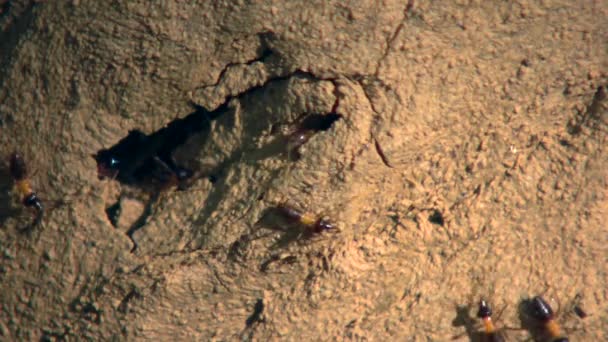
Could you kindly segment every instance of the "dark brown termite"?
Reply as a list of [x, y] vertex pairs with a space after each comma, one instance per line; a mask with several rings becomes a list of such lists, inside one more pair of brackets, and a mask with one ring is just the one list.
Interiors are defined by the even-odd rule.
[[559, 326], [556, 320], [556, 316], [548, 303], [540, 296], [536, 296], [528, 301], [529, 316], [542, 326], [545, 335], [553, 342], [567, 342], [570, 340], [562, 334]]

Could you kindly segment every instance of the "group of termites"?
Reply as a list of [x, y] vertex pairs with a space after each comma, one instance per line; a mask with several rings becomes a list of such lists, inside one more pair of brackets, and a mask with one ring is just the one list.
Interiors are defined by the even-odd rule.
[[[557, 315], [542, 296], [536, 296], [523, 302], [525, 306], [525, 315], [530, 319], [533, 324], [529, 329], [538, 337], [544, 341], [557, 342], [568, 342], [569, 340], [562, 331], [557, 321]], [[481, 320], [482, 329], [475, 334], [477, 340], [491, 342], [503, 342], [507, 340], [506, 334], [507, 330], [523, 330], [523, 328], [514, 328], [506, 327], [498, 328], [492, 318], [493, 314], [492, 309], [486, 300], [480, 299], [476, 317]], [[586, 314], [578, 305], [574, 307], [575, 313], [581, 318], [585, 318]]]
[[[133, 151], [135, 145], [128, 139], [134, 138], [146, 146], [154, 145], [145, 140], [146, 136], [131, 131], [128, 137], [123, 139], [127, 147], [128, 153], [120, 153], [119, 149], [115, 148], [102, 150], [93, 156], [97, 163], [99, 179], [110, 178], [115, 179], [123, 173], [135, 173], [139, 166], [149, 163], [159, 166], [168, 173], [171, 179], [183, 180], [193, 173], [177, 166], [171, 156], [166, 153], [137, 147]], [[13, 178], [15, 191], [19, 196], [23, 206], [32, 210], [35, 215], [31, 226], [36, 226], [42, 221], [44, 210], [42, 202], [32, 187], [27, 166], [21, 153], [15, 152], [10, 155], [9, 164], [10, 174]], [[563, 334], [556, 320], [556, 315], [546, 301], [539, 295], [527, 301], [527, 309], [528, 315], [536, 324], [536, 329], [544, 339], [553, 342], [568, 342], [568, 338]], [[323, 217], [300, 210], [285, 201], [271, 208], [275, 214], [281, 217], [284, 222], [302, 227], [311, 234], [316, 234], [336, 229], [335, 225]], [[326, 130], [340, 115], [328, 114], [329, 120], [325, 121], [318, 115], [313, 115], [301, 121], [298, 127], [288, 135], [286, 145], [290, 154], [299, 155], [298, 149], [304, 144], [319, 130]], [[492, 310], [489, 304], [483, 299], [478, 304], [477, 316], [483, 328], [475, 333], [479, 340], [495, 342], [506, 341], [506, 331], [514, 328], [497, 328], [492, 318]], [[127, 157], [129, 153], [139, 153], [137, 160], [140, 164], [136, 165]], [[582, 319], [585, 315], [579, 307], [577, 313]], [[127, 180], [133, 174], [122, 174]]]

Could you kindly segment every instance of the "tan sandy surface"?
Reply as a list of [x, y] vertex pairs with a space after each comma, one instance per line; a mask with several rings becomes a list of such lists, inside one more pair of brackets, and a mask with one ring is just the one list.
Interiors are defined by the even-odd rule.
[[[498, 326], [521, 327], [521, 300], [542, 293], [559, 312], [558, 320], [572, 341], [608, 341], [608, 234], [608, 1], [466, 1], [425, 3], [416, 1], [209, 1], [197, 6], [190, 2], [108, 1], [14, 1], [0, 16], [0, 153], [5, 161], [14, 149], [24, 154], [32, 171], [31, 180], [49, 208], [42, 224], [29, 233], [20, 232], [32, 215], [19, 205], [3, 162], [0, 202], [0, 340], [70, 339], [165, 340], [308, 340], [439, 341], [470, 340], [477, 299], [487, 297], [498, 311], [506, 305]], [[212, 111], [228, 99], [231, 111], [213, 122], [209, 139], [196, 134], [174, 153], [179, 162], [200, 171], [221, 170], [215, 184], [202, 177], [184, 191], [167, 190], [149, 208], [142, 227], [129, 238], [127, 232], [146, 210], [146, 197], [140, 189], [97, 178], [95, 161], [89, 156], [116, 143], [134, 128], [150, 133], [191, 112], [189, 100]], [[266, 209], [286, 199], [300, 208], [332, 219], [341, 229], [308, 240], [256, 225]], [[328, 113], [333, 109], [343, 116], [329, 131], [317, 133], [302, 149], [302, 159], [293, 162], [283, 149], [285, 125], [308, 113]], [[120, 200], [122, 210], [114, 227], [104, 210]], [[259, 300], [265, 305], [259, 321], [245, 326]], [[583, 320], [572, 314], [572, 306], [578, 301], [589, 316]], [[510, 340], [527, 340], [529, 331], [509, 331]]]

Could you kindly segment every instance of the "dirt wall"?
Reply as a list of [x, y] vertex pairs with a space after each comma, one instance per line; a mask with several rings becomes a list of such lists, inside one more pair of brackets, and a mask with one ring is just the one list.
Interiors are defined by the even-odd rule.
[[[51, 2], [10, 1], [0, 15], [0, 156], [19, 151], [27, 159], [33, 185], [47, 207], [42, 224], [26, 231], [32, 213], [21, 206], [6, 166], [2, 167], [0, 209], [0, 336], [5, 340], [65, 339], [248, 340], [381, 340], [438, 341], [475, 339], [476, 300], [487, 297], [497, 311], [506, 306], [497, 326], [520, 327], [525, 319], [521, 300], [539, 294], [561, 309], [557, 319], [574, 341], [608, 340], [607, 241], [605, 222], [608, 212], [608, 4], [604, 1], [468, 1], [420, 3], [416, 1], [304, 2], [255, 1], [190, 3], [73, 1]], [[170, 188], [153, 197], [145, 189], [98, 177], [94, 154], [117, 143], [135, 128], [148, 135], [193, 112], [193, 104], [212, 112], [223, 105], [228, 110], [173, 151], [176, 161], [199, 174], [184, 191]], [[268, 210], [284, 202], [331, 221], [340, 229], [311, 237], [261, 223]], [[339, 113], [341, 117], [328, 130], [317, 132], [303, 146], [297, 159], [286, 148], [286, 137], [305, 114]], [[510, 339], [525, 340], [532, 333], [528, 329], [508, 331]], [[589, 315], [584, 321], [572, 314], [572, 306], [579, 303]], [[111, 206], [121, 209], [112, 217], [108, 213]]]

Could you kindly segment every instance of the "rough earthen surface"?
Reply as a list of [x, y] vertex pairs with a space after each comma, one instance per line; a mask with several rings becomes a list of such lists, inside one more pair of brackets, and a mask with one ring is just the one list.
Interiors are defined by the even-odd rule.
[[[416, 1], [291, 1], [210, 1], [197, 5], [186, 2], [112, 1], [0, 1], [0, 155], [19, 150], [30, 164], [32, 182], [48, 208], [42, 225], [23, 233], [32, 215], [21, 207], [4, 164], [0, 176], [0, 336], [2, 340], [70, 339], [235, 340], [395, 340], [427, 341], [468, 340], [474, 329], [475, 301], [486, 297], [497, 311], [507, 305], [497, 326], [522, 326], [521, 300], [542, 293], [559, 312], [558, 320], [573, 341], [607, 341], [608, 321], [608, 235], [605, 227], [608, 210], [608, 3], [604, 1], [469, 1], [420, 3]], [[176, 160], [201, 174], [214, 173], [215, 183], [201, 176], [186, 191], [166, 190], [155, 200], [137, 188], [97, 178], [95, 161], [89, 156], [120, 141], [133, 128], [149, 134], [192, 112], [191, 102], [212, 111], [226, 102], [231, 110], [213, 122], [210, 134], [196, 134], [175, 151]], [[341, 230], [307, 238], [259, 224], [265, 210], [286, 200], [300, 209], [329, 217]], [[285, 133], [305, 113], [332, 113], [343, 115], [330, 129], [314, 135], [302, 148], [297, 161], [285, 151]], [[589, 316], [583, 321], [572, 314], [573, 303], [579, 302]], [[529, 330], [508, 332], [513, 340], [526, 340]], [[118, 202], [120, 209], [113, 217], [105, 212]]]

